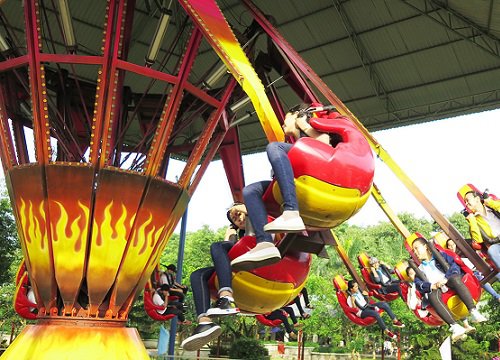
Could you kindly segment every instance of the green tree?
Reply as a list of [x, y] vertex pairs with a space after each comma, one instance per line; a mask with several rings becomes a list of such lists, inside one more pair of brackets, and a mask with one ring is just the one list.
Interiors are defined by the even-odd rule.
[[19, 257], [19, 252], [20, 246], [17, 237], [16, 227], [9, 199], [3, 193], [0, 199], [0, 274], [0, 285], [12, 281], [12, 273], [9, 271], [12, 263]]
[[10, 332], [13, 325], [14, 327], [14, 332], [18, 333], [25, 324], [25, 320], [18, 316], [13, 307], [13, 300], [16, 287], [14, 281], [17, 270], [22, 258], [20, 247], [17, 237], [16, 227], [10, 202], [4, 189], [0, 196], [0, 290], [0, 331]]

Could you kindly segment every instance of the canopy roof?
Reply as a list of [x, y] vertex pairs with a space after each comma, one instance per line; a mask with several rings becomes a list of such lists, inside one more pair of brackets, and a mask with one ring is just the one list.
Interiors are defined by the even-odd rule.
[[[496, 108], [500, 105], [500, 1], [439, 0], [316, 0], [312, 1], [294, 0], [281, 1], [255, 0], [257, 7], [270, 16], [279, 31], [301, 56], [370, 131], [385, 129]], [[106, 1], [101, 0], [69, 1], [79, 55], [97, 55], [100, 50]], [[128, 60], [139, 64], [143, 63], [159, 18], [161, 1], [136, 1]], [[163, 1], [173, 13], [166, 37], [162, 44], [158, 62], [153, 66], [174, 73], [188, 38], [181, 30], [185, 23], [186, 14], [177, 2]], [[23, 52], [24, 33], [22, 1], [8, 0], [1, 5], [0, 33]], [[238, 124], [242, 153], [261, 151], [267, 142], [256, 116], [252, 115]], [[247, 8], [238, 0], [217, 0], [218, 4], [238, 37], [248, 31], [252, 24]], [[189, 80], [192, 84], [200, 84], [221, 62], [209, 44], [204, 40]], [[137, 77], [128, 74], [124, 84], [130, 89], [130, 103], [135, 102], [148, 88], [148, 100], [152, 103], [166, 93], [166, 84], [155, 83], [151, 86]], [[52, 37], [51, 46], [64, 53], [64, 41], [60, 30], [56, 30], [57, 10], [53, 8], [53, 2], [41, 1], [44, 16], [53, 29], [43, 29], [45, 38]], [[282, 103], [290, 106], [301, 101], [273, 67], [268, 73]], [[72, 69], [80, 78], [93, 87], [96, 81], [95, 66], [78, 65]], [[267, 37], [259, 36], [249, 56], [253, 62], [260, 54], [269, 52]], [[153, 116], [156, 105], [143, 101], [139, 116]], [[196, 138], [200, 127], [191, 126], [181, 135], [185, 138]], [[254, 110], [250, 103], [235, 112], [235, 120]], [[131, 140], [140, 126], [139, 122], [127, 132]], [[258, 66], [266, 67], [265, 61]]]

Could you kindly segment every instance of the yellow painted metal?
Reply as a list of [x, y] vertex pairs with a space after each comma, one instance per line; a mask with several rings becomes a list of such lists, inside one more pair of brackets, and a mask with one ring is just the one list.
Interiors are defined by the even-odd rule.
[[411, 233], [407, 228], [401, 221], [399, 218], [393, 211], [383, 197], [380, 191], [374, 182], [371, 193], [374, 199], [384, 212], [391, 222], [405, 239], [409, 237]]
[[[206, 38], [211, 44], [214, 49], [245, 92], [250, 98], [260, 121], [267, 138], [270, 142], [275, 141], [284, 141], [284, 135], [279, 122], [266, 94], [264, 86], [253, 68], [215, 1], [211, 0], [180, 0], [180, 2], [186, 10], [198, 24], [204, 33]], [[219, 12], [211, 11], [218, 8]]]
[[76, 360], [87, 360], [91, 357], [109, 360], [149, 360], [150, 358], [135, 328], [87, 326], [39, 325], [28, 325], [8, 348], [2, 356], [2, 360], [36, 359], [41, 360], [67, 359]]

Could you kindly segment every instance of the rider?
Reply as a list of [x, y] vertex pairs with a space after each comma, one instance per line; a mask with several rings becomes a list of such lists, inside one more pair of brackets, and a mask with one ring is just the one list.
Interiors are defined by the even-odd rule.
[[460, 267], [452, 257], [443, 252], [436, 250], [437, 260], [433, 255], [426, 239], [419, 237], [413, 242], [412, 247], [416, 256], [421, 262], [418, 268], [426, 279], [422, 279], [419, 275], [415, 279], [415, 283], [417, 290], [421, 293], [431, 293], [435, 290], [439, 290], [438, 293], [445, 292], [450, 288], [454, 290], [465, 305], [469, 311], [471, 317], [471, 321], [478, 323], [488, 320], [477, 310], [470, 292], [462, 280], [463, 273]]
[[[473, 272], [474, 276], [480, 281], [485, 277], [481, 272], [477, 270], [473, 263], [466, 257], [460, 257], [466, 266], [470, 268]], [[481, 285], [483, 289], [491, 295], [495, 299], [500, 303], [500, 294], [497, 293], [490, 283], [486, 283]], [[446, 240], [446, 248], [460, 256], [462, 255], [457, 248], [456, 243], [451, 239]], [[496, 279], [500, 280], [500, 273], [496, 274]]]
[[[411, 265], [405, 270], [410, 280], [409, 285], [407, 301], [408, 305], [411, 310], [417, 310], [420, 316], [423, 318], [429, 315], [427, 307], [430, 304], [442, 320], [450, 326], [450, 331], [452, 332], [451, 339], [454, 342], [458, 340], [462, 340], [466, 338], [468, 332], [476, 330], [475, 328], [470, 326], [468, 322], [464, 322], [464, 327], [457, 323], [448, 307], [441, 301], [442, 290], [438, 288], [433, 290], [429, 293], [424, 293], [416, 289], [415, 280], [417, 278], [416, 271]], [[421, 301], [416, 294], [417, 290], [421, 295]], [[426, 275], [420, 274], [421, 278]]]
[[500, 267], [500, 200], [495, 200], [488, 196], [481, 195], [475, 191], [471, 190], [464, 195], [464, 201], [470, 213], [465, 215], [469, 225], [469, 230], [473, 241], [477, 243], [485, 243], [488, 248], [487, 252], [489, 257], [493, 262], [498, 270]]
[[347, 300], [348, 305], [352, 307], [358, 308], [357, 316], [361, 318], [371, 317], [375, 318], [379, 326], [389, 338], [397, 339], [397, 335], [388, 329], [384, 321], [379, 314], [378, 309], [383, 309], [389, 316], [392, 320], [394, 326], [401, 328], [405, 327], [405, 325], [399, 321], [387, 302], [380, 301], [375, 303], [370, 303], [367, 291], [360, 292], [358, 283], [354, 280], [350, 280], [348, 283], [348, 287], [347, 291], [349, 296]]
[[[195, 329], [192, 335], [184, 340], [181, 345], [185, 350], [192, 351], [197, 350], [206, 344], [215, 339], [222, 333], [222, 328], [213, 322], [212, 318], [217, 316], [238, 314], [239, 310], [234, 302], [232, 286], [232, 271], [228, 254], [230, 250], [243, 234], [246, 226], [246, 221], [247, 211], [245, 205], [241, 203], [234, 203], [227, 212], [227, 218], [231, 222], [231, 226], [227, 230], [225, 236], [225, 240], [213, 243], [210, 250], [212, 259], [214, 266], [200, 269], [193, 272], [190, 277], [195, 307], [198, 319], [198, 325]], [[218, 299], [213, 307], [210, 307], [210, 292], [208, 282], [215, 271], [219, 284]]]
[[399, 280], [393, 279], [390, 275], [395, 272], [390, 270], [386, 264], [381, 262], [375, 257], [370, 257], [369, 263], [370, 267], [370, 275], [374, 282], [381, 285], [381, 289], [383, 294], [387, 294], [397, 292], [402, 299], [402, 293]]
[[[268, 144], [266, 151], [283, 199], [283, 214], [268, 224], [267, 210], [262, 198], [271, 181], [262, 181], [248, 185], [243, 190], [243, 194], [248, 210], [248, 214], [256, 236], [256, 246], [246, 253], [234, 259], [231, 263], [234, 270], [249, 270], [278, 262], [281, 258], [280, 253], [273, 243], [271, 233], [282, 232], [300, 232], [305, 230], [305, 226], [300, 216], [294, 180], [294, 175], [288, 154], [293, 145], [285, 142], [273, 142]], [[283, 127], [284, 134], [297, 140], [301, 137], [310, 137], [322, 142], [329, 144], [331, 139], [328, 134], [317, 131], [309, 124], [306, 113], [302, 111], [307, 109], [310, 105], [300, 104], [290, 109], [285, 117]]]

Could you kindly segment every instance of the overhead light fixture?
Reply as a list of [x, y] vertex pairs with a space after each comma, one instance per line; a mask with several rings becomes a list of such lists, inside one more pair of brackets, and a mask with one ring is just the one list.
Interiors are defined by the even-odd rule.
[[169, 24], [170, 17], [172, 14], [172, 10], [165, 8], [160, 8], [161, 15], [154, 35], [147, 54], [145, 58], [146, 64], [147, 66], [151, 66], [155, 62], [157, 57]]
[[250, 97], [246, 96], [235, 103], [228, 108], [234, 113], [241, 109], [243, 107], [251, 101]]
[[[229, 72], [225, 64], [221, 64], [221, 66], [217, 68], [214, 72], [207, 77], [207, 79], [202, 82], [202, 86], [207, 89], [212, 89], [215, 84], [226, 74]], [[242, 46], [242, 49], [244, 49], [260, 34], [256, 33]]]
[[71, 51], [76, 50], [77, 46], [76, 40], [72, 24], [72, 20], [69, 8], [68, 2], [65, 0], [58, 0], [57, 3], [62, 24], [62, 28], [64, 40], [67, 49]]
[[247, 111], [247, 113], [241, 117], [232, 122], [229, 126], [231, 128], [236, 126], [248, 119], [252, 117], [256, 112], [254, 110], [253, 112]]
[[10, 50], [10, 46], [6, 39], [0, 34], [0, 52], [5, 52], [9, 50]]
[[215, 84], [227, 73], [228, 73], [228, 70], [225, 64], [221, 64], [221, 66], [216, 69], [213, 73], [209, 75], [207, 79], [202, 82], [203, 87], [207, 89], [212, 89]]

